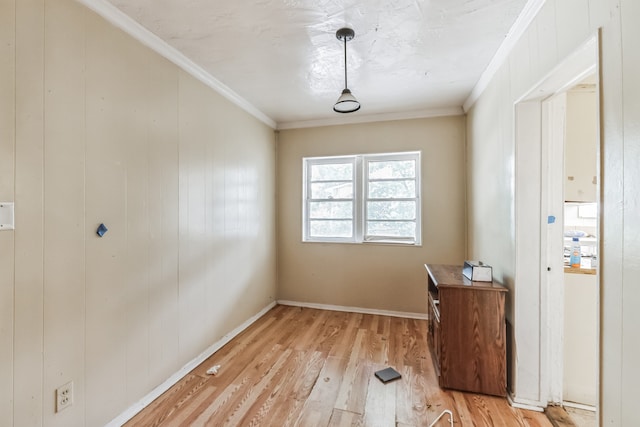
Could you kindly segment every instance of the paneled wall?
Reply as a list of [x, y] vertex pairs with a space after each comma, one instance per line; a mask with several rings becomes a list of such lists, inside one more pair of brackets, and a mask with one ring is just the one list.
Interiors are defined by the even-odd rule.
[[518, 283], [513, 283], [515, 259], [514, 173], [514, 102], [538, 83], [561, 61], [601, 28], [601, 128], [603, 149], [601, 153], [602, 203], [602, 236], [600, 299], [601, 366], [600, 379], [600, 412], [602, 425], [631, 426], [640, 425], [640, 413], [636, 410], [637, 385], [640, 381], [640, 347], [636, 325], [640, 323], [640, 290], [636, 279], [640, 273], [640, 199], [640, 173], [635, 159], [640, 158], [640, 52], [637, 48], [640, 32], [637, 22], [640, 12], [640, 3], [635, 0], [548, 0], [482, 95], [468, 113], [467, 124], [468, 148], [468, 248], [470, 257], [482, 259], [493, 265], [495, 275], [510, 286], [512, 296], [518, 292]]
[[[15, 159], [15, 128], [16, 108], [14, 100], [16, 91], [15, 82], [15, 1], [1, 1], [0, 6], [0, 62], [0, 201], [12, 201], [15, 197], [14, 177], [15, 173], [14, 165]], [[13, 376], [14, 358], [14, 342], [13, 337], [14, 321], [14, 283], [15, 237], [13, 231], [0, 231], [0, 379], [0, 424], [12, 426], [13, 402], [12, 396], [14, 384]]]
[[[465, 118], [461, 116], [444, 117], [279, 131], [278, 147], [278, 299], [412, 313], [426, 313], [425, 285], [426, 281], [425, 263], [439, 263], [462, 264], [464, 259], [465, 179]], [[422, 196], [422, 247], [374, 244], [302, 243], [302, 158], [308, 157], [393, 152], [421, 150]]]
[[[102, 426], [133, 404], [230, 331], [271, 303], [275, 297], [275, 143], [273, 130], [72, 0], [5, 0], [0, 7], [0, 201], [15, 201], [16, 230], [0, 232], [0, 426]], [[55, 414], [54, 389], [69, 381], [74, 381], [74, 406]], [[94, 231], [103, 222], [110, 230], [100, 239]]]

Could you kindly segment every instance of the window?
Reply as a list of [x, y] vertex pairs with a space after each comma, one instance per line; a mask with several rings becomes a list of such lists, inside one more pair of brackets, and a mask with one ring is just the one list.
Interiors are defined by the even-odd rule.
[[303, 197], [303, 240], [311, 242], [350, 242], [354, 243], [373, 242], [391, 242], [420, 245], [420, 153], [416, 152], [402, 153], [313, 158], [303, 159], [304, 174]]

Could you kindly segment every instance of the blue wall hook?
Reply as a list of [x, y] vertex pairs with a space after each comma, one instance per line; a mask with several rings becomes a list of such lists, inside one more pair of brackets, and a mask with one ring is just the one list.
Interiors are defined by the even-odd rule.
[[102, 223], [101, 223], [98, 228], [97, 231], [98, 236], [103, 237], [103, 236], [108, 230], [108, 228]]

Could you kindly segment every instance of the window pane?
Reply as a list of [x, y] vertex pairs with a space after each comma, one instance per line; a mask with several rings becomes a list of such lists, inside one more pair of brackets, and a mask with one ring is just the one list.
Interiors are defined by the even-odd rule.
[[374, 201], [372, 202], [367, 202], [367, 220], [414, 220], [416, 217], [416, 202], [412, 201]]
[[309, 227], [309, 231], [310, 237], [336, 237], [351, 238], [353, 228], [351, 220], [310, 220]]
[[311, 199], [353, 199], [353, 185], [351, 181], [349, 182], [337, 183], [333, 182], [327, 183], [315, 183], [311, 184]]
[[415, 238], [416, 226], [415, 222], [399, 222], [367, 221], [367, 234], [371, 236], [381, 236], [400, 237]]
[[315, 164], [311, 165], [311, 172], [310, 176], [312, 181], [320, 181], [343, 180], [352, 180], [353, 176], [353, 163], [337, 163], [335, 164]]
[[414, 178], [416, 175], [416, 166], [414, 160], [396, 160], [394, 161], [373, 161], [368, 163], [369, 167], [369, 179], [378, 179], [401, 178]]
[[346, 202], [310, 202], [309, 217], [312, 219], [352, 219], [352, 202], [348, 201]]
[[401, 181], [377, 181], [369, 183], [369, 198], [386, 198], [390, 199], [397, 198], [416, 198], [416, 189], [415, 180], [403, 180]]

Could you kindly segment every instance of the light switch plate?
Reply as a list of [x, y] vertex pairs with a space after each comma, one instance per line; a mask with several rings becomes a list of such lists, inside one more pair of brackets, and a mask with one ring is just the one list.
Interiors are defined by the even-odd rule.
[[5, 230], [12, 230], [15, 228], [14, 221], [14, 202], [0, 202], [0, 231]]

